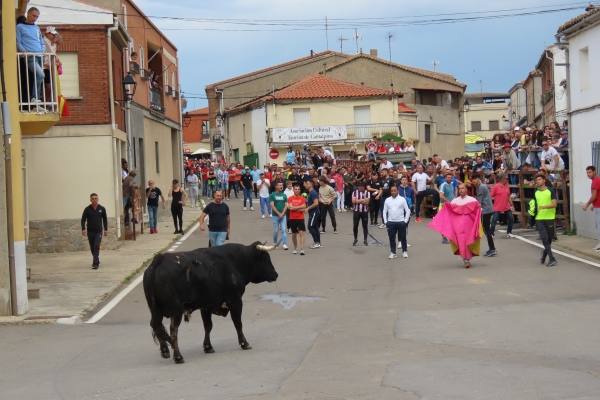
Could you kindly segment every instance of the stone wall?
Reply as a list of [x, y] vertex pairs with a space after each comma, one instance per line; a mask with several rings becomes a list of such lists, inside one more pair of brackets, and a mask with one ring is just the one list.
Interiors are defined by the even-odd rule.
[[[89, 250], [89, 245], [86, 237], [81, 234], [81, 225], [79, 219], [69, 219], [67, 220], [29, 221], [29, 235], [27, 247], [27, 252], [32, 253], [53, 253], [75, 251], [84, 251]], [[101, 249], [115, 249], [119, 247], [120, 243], [117, 238], [116, 229], [116, 218], [109, 218], [108, 223], [109, 229], [107, 237], [103, 238], [102, 242]]]

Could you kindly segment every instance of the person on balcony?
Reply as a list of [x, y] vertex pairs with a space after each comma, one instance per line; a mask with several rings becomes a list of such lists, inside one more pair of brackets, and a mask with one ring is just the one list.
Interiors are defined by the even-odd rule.
[[[39, 27], [36, 23], [40, 14], [39, 10], [34, 7], [30, 7], [27, 13], [26, 22], [16, 26], [16, 34], [17, 50], [22, 53], [44, 53], [45, 49], [45, 45], [44, 38]], [[28, 71], [29, 91], [27, 99], [30, 103], [37, 103], [42, 102], [40, 98], [43, 94], [42, 89], [44, 81], [44, 71], [42, 66], [43, 56], [41, 55], [30, 55], [26, 56], [27, 69]]]

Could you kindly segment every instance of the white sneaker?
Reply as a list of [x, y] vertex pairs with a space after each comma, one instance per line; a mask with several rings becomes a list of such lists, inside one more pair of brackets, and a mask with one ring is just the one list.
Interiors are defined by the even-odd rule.
[[315, 243], [311, 245], [310, 248], [312, 249], [316, 249], [321, 247], [322, 246], [318, 243]]
[[293, 250], [292, 253], [293, 254], [297, 254], [298, 253], [297, 250]]
[[288, 246], [284, 244], [283, 244], [282, 248], [284, 249], [282, 250], [288, 250]]
[[250, 210], [253, 211], [254, 211], [254, 207], [250, 207]]
[[388, 259], [393, 259], [397, 258], [397, 255], [393, 253], [390, 253], [388, 257]]
[[408, 253], [407, 252], [403, 252], [402, 254], [403, 258], [408, 258]]
[[264, 219], [265, 217], [265, 215], [261, 215], [261, 218]]
[[411, 244], [407, 244], [407, 247], [411, 247]]
[[248, 209], [245, 207], [243, 207], [243, 210], [246, 211]]

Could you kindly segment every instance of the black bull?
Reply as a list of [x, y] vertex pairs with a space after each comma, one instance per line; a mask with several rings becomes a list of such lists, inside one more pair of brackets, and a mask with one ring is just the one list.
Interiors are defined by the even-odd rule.
[[[229, 311], [238, 336], [238, 340], [242, 349], [246, 350], [251, 348], [242, 331], [242, 296], [248, 283], [274, 282], [278, 277], [268, 252], [272, 248], [256, 242], [249, 246], [238, 244], [228, 244], [218, 247], [198, 249], [186, 252], [158, 254], [144, 273], [143, 284], [146, 299], [150, 310], [153, 335], [159, 342], [161, 355], [165, 358], [170, 358], [169, 343], [173, 350], [173, 359], [177, 364], [184, 361], [179, 349], [177, 335], [182, 318], [197, 309], [201, 310], [205, 334], [203, 346], [206, 353], [214, 352], [210, 339], [210, 334], [212, 327], [212, 313], [224, 315]], [[162, 322], [164, 317], [171, 318], [170, 335], [166, 331]]]

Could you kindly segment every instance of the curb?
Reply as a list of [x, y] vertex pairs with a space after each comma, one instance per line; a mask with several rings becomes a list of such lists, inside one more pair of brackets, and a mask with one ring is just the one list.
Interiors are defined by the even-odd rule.
[[[30, 325], [53, 324], [73, 325], [85, 323], [86, 320], [99, 310], [122, 290], [141, 273], [143, 272], [153, 259], [155, 255], [166, 251], [176, 242], [180, 240], [183, 234], [169, 241], [168, 244], [152, 254], [147, 258], [126, 277], [120, 282], [93, 301], [94, 305], [88, 307], [75, 315], [69, 316], [57, 316], [53, 317], [29, 315], [0, 317], [0, 326], [15, 325]], [[194, 220], [188, 224], [184, 230], [184, 234], [188, 232], [198, 221]]]

